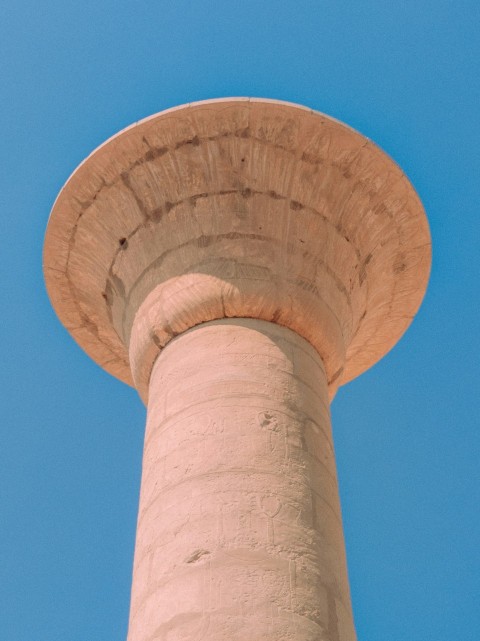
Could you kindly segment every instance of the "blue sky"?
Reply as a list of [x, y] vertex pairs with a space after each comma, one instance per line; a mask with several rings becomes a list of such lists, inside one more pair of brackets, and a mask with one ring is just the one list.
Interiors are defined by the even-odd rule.
[[0, 638], [9, 641], [124, 641], [126, 634], [145, 411], [135, 392], [106, 374], [84, 355], [58, 322], [46, 296], [41, 267], [43, 237], [50, 209], [66, 177], [91, 150], [126, 125], [170, 106], [201, 99], [241, 95], [277, 98], [305, 104], [346, 122], [377, 142], [400, 164], [417, 189], [427, 211], [433, 238], [433, 271], [425, 301], [410, 330], [391, 353], [359, 379], [340, 390], [332, 409], [353, 604], [359, 641], [477, 641], [480, 636], [479, 381], [480, 177], [480, 5], [477, 0], [355, 1], [274, 0], [64, 1], [34, 2], [5, 0], [0, 4], [0, 237], [2, 242], [0, 280], [2, 302], [0, 387]]

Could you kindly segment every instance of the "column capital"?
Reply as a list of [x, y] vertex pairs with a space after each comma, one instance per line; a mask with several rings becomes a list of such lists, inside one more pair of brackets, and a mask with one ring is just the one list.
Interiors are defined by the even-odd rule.
[[105, 369], [127, 383], [135, 385], [145, 400], [151, 368], [159, 351], [176, 334], [204, 322], [227, 317], [249, 317], [275, 322], [294, 330], [316, 348], [325, 364], [331, 397], [339, 385], [350, 381], [381, 358], [403, 334], [417, 311], [427, 286], [431, 258], [429, 229], [421, 203], [402, 171], [388, 156], [365, 137], [327, 116], [290, 103], [242, 98], [207, 101], [170, 109], [133, 125], [99, 147], [70, 177], [53, 207], [45, 241], [44, 264], [48, 293], [62, 322], [85, 351]]

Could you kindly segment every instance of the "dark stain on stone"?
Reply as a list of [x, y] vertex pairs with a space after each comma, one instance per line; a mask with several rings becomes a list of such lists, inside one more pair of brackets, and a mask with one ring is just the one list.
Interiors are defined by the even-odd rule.
[[272, 198], [273, 199], [278, 200], [283, 199], [283, 196], [282, 196], [273, 190], [269, 190], [271, 191], [268, 191], [268, 196]]
[[255, 240], [265, 240], [264, 236], [257, 234], [246, 234], [239, 232], [227, 232], [227, 233], [215, 235], [202, 235], [196, 239], [196, 244], [200, 247], [207, 247], [216, 242], [227, 239], [230, 240], [240, 240], [244, 239]]
[[165, 320], [163, 323], [163, 327], [164, 331], [168, 334], [170, 340], [174, 338], [178, 335], [178, 332], [174, 331], [170, 325], [168, 321]]
[[252, 191], [250, 188], [246, 188], [240, 191], [243, 198], [250, 198], [252, 195]]
[[190, 139], [180, 141], [176, 144], [175, 149], [178, 149], [184, 146], [190, 145], [194, 146], [198, 146], [200, 145], [200, 141], [199, 137], [196, 135]]
[[360, 268], [359, 273], [359, 282], [361, 286], [366, 278], [366, 266], [368, 265], [372, 258], [372, 254], [370, 252], [364, 260], [363, 263]]
[[220, 292], [220, 296], [222, 308], [222, 312], [224, 317], [227, 317], [226, 311], [224, 293], [222, 289]]
[[99, 338], [98, 329], [97, 325], [84, 313], [80, 311], [80, 315], [83, 326], [89, 331], [96, 337]]
[[298, 211], [304, 208], [304, 205], [301, 203], [295, 200], [291, 200], [290, 203], [290, 208], [295, 211]]
[[269, 412], [263, 412], [259, 417], [259, 422], [261, 426], [262, 427], [266, 427], [270, 425], [274, 419], [274, 415]]
[[163, 349], [163, 346], [158, 336], [153, 332], [152, 331], [151, 336], [152, 341], [159, 349], [159, 350]]
[[345, 368], [341, 367], [335, 373], [330, 380], [329, 383], [330, 384], [334, 383], [341, 375], [343, 373], [344, 369]]
[[129, 190], [133, 197], [140, 211], [145, 219], [149, 218], [146, 210], [145, 206], [141, 200], [136, 193], [130, 182], [130, 177], [128, 172], [125, 171], [120, 174], [121, 180], [125, 187]]
[[119, 244], [122, 249], [125, 250], [128, 248], [128, 242], [127, 238], [123, 237], [119, 239]]
[[[101, 183], [93, 195], [90, 199], [86, 201], [82, 201], [76, 197], [72, 198], [80, 205], [81, 211], [78, 216], [78, 219], [80, 219], [85, 211], [93, 204], [102, 190], [102, 189], [108, 185], [102, 177]], [[75, 227], [76, 230], [76, 224]]]
[[111, 276], [111, 282], [115, 290], [120, 297], [123, 298], [125, 297], [125, 287], [123, 281], [116, 275], [112, 273]]
[[145, 153], [144, 158], [146, 162], [152, 161], [162, 156], [168, 152], [168, 147], [160, 147], [158, 148], [151, 148]]
[[245, 127], [247, 128], [240, 129], [235, 132], [235, 134], [237, 137], [244, 138], [248, 138], [250, 134], [250, 129], [249, 127]]
[[113, 302], [113, 289], [111, 281], [108, 278], [106, 281], [105, 290], [102, 294], [108, 306], [111, 307], [111, 306]]
[[310, 292], [311, 293], [315, 295], [318, 295], [318, 289], [314, 283], [310, 281], [300, 278], [298, 278], [293, 282], [297, 285], [304, 291]]
[[162, 207], [156, 207], [150, 214], [150, 219], [154, 222], [158, 222], [162, 219], [163, 211]]
[[282, 311], [279, 307], [278, 309], [276, 309], [272, 317], [271, 322], [275, 322], [274, 323], [278, 322], [279, 319], [281, 315]]
[[198, 247], [204, 248], [209, 246], [210, 245], [215, 241], [214, 237], [203, 235], [199, 237], [198, 236], [197, 243]]
[[284, 403], [287, 409], [294, 413], [301, 412], [301, 408], [298, 407], [294, 400], [289, 398], [284, 398]]
[[207, 550], [203, 549], [199, 549], [195, 551], [190, 555], [190, 556], [185, 559], [185, 563], [189, 564], [197, 562], [203, 557], [210, 554], [211, 553]]
[[201, 199], [202, 198], [207, 198], [209, 194], [206, 192], [201, 192], [203, 193], [196, 194], [190, 197], [190, 202], [195, 208], [197, 200]]
[[301, 156], [301, 160], [309, 164], [318, 165], [323, 163], [323, 159], [319, 158], [313, 154], [305, 151]]

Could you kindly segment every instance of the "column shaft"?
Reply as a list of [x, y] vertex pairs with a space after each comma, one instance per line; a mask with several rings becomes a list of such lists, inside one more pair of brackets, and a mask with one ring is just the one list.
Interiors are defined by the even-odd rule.
[[289, 329], [264, 321], [245, 319], [231, 319], [202, 324], [171, 341], [158, 357], [151, 374], [128, 641], [355, 641], [352, 618], [331, 431], [327, 383], [322, 361], [311, 345]]

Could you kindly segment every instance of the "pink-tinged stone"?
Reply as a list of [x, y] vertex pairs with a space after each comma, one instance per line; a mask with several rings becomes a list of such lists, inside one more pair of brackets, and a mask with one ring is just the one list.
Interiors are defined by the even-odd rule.
[[254, 641], [351, 641], [355, 639], [351, 610], [331, 431], [327, 382], [323, 363], [313, 346], [289, 329], [268, 322], [250, 319], [228, 319], [201, 324], [172, 340], [156, 360], [150, 381], [148, 412], [133, 580], [129, 641], [165, 640]]
[[206, 101], [168, 110], [133, 125], [102, 145], [75, 171], [56, 199], [47, 230], [44, 252], [45, 279], [52, 304], [72, 336], [93, 359], [113, 375], [136, 387], [148, 410], [128, 641], [355, 641], [349, 593], [328, 404], [338, 388], [373, 365], [399, 340], [418, 310], [427, 285], [431, 259], [429, 227], [418, 196], [398, 166], [372, 142], [341, 123], [306, 108], [277, 101], [240, 98]]
[[379, 360], [401, 338], [421, 303], [429, 275], [431, 250], [428, 224], [417, 195], [399, 167], [379, 148], [355, 131], [326, 116], [297, 105], [269, 100], [225, 99], [191, 104], [157, 114], [128, 128], [102, 145], [76, 170], [58, 196], [48, 225], [44, 253], [45, 278], [52, 304], [69, 331], [91, 357], [112, 374], [135, 386], [147, 402], [149, 374], [159, 350], [175, 335], [202, 322], [227, 317], [255, 317], [289, 327], [309, 341], [321, 355], [326, 368], [330, 394]]

